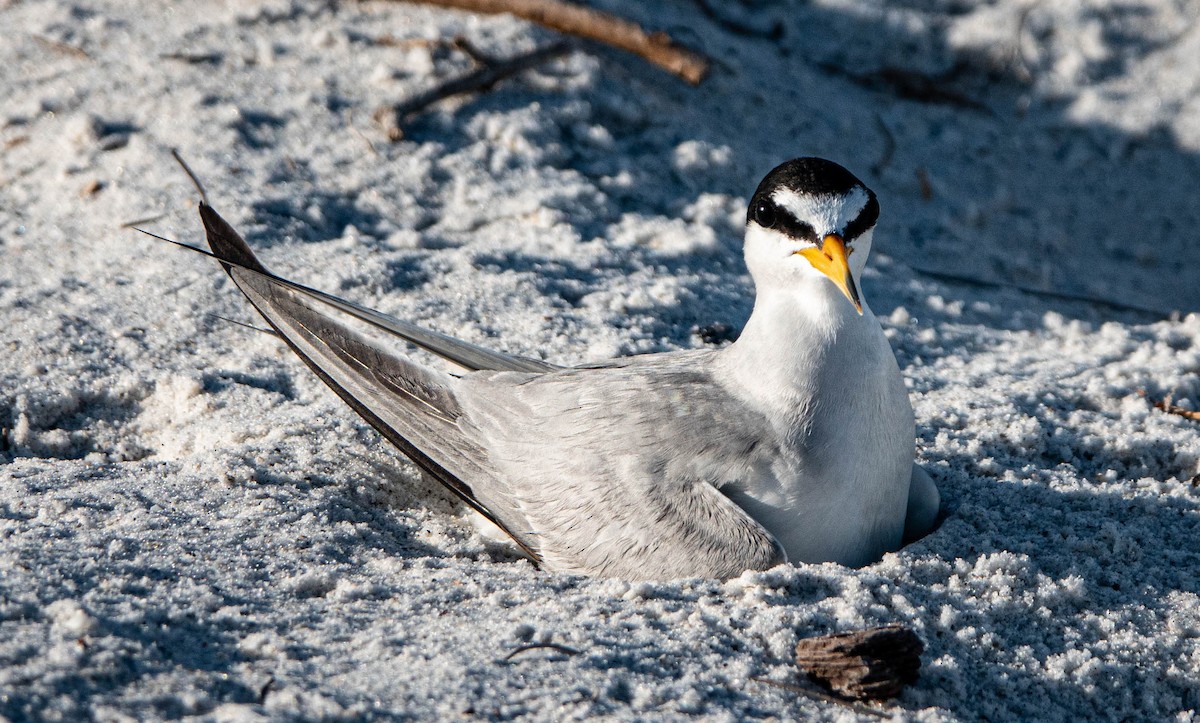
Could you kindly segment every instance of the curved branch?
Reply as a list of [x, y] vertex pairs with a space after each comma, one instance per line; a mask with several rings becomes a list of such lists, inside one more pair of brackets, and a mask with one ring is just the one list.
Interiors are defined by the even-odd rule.
[[614, 15], [556, 0], [404, 0], [410, 2], [453, 8], [487, 14], [507, 13], [562, 33], [600, 42], [636, 55], [696, 86], [707, 74], [709, 63], [701, 54], [675, 42], [664, 32], [648, 32], [636, 23]]

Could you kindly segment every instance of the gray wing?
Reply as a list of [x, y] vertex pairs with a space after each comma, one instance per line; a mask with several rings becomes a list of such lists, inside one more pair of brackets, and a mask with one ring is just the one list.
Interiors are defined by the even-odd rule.
[[733, 577], [748, 569], [766, 569], [787, 560], [782, 547], [772, 535], [717, 488], [765, 471], [777, 456], [766, 421], [726, 395], [706, 371], [711, 352], [700, 351], [638, 357], [624, 366], [570, 370], [524, 378], [510, 374], [477, 374], [464, 377], [458, 391], [465, 419], [486, 442], [491, 461], [506, 478], [524, 516], [539, 533], [540, 550], [548, 568], [630, 578]]
[[[331, 306], [372, 324], [374, 312], [273, 276], [256, 258], [237, 232], [204, 203], [200, 211], [213, 252], [240, 290], [305, 363], [349, 405], [421, 467], [510, 535], [529, 555], [550, 569], [635, 578], [731, 577], [747, 569], [764, 569], [785, 560], [781, 546], [768, 532], [715, 487], [743, 474], [759, 437], [755, 420], [726, 418], [720, 411], [741, 408], [688, 397], [719, 394], [709, 378], [677, 367], [680, 356], [658, 355], [660, 361], [548, 373], [478, 372], [459, 379], [420, 366], [349, 329], [318, 306]], [[474, 364], [511, 368], [516, 360], [446, 337], [431, 343]], [[408, 329], [401, 333], [391, 323], [388, 331], [413, 342]]]

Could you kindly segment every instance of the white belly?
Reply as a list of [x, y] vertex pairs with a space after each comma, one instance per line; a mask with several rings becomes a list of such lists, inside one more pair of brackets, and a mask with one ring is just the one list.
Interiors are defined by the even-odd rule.
[[839, 339], [838, 352], [803, 370], [804, 388], [794, 388], [795, 396], [785, 404], [793, 416], [779, 415], [780, 436], [789, 441], [746, 479], [723, 490], [781, 542], [791, 562], [834, 562], [857, 567], [877, 560], [886, 552], [898, 549], [902, 540], [914, 452], [914, 426], [911, 405], [891, 349], [872, 318], [873, 332], [851, 341]]

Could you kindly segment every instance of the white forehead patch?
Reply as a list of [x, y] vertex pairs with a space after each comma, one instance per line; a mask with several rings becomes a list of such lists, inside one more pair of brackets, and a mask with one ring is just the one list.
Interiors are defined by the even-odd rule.
[[861, 187], [854, 187], [847, 195], [829, 194], [816, 195], [799, 194], [789, 188], [780, 188], [774, 191], [771, 196], [772, 200], [782, 208], [789, 212], [798, 220], [810, 224], [819, 236], [844, 230], [845, 226], [862, 212], [869, 200], [868, 194]]

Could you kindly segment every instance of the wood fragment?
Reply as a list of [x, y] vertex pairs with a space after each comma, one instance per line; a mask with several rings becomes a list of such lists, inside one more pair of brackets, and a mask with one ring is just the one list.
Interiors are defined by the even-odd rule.
[[600, 42], [636, 55], [694, 85], [699, 84], [708, 72], [709, 61], [699, 53], [676, 42], [664, 32], [648, 32], [632, 21], [607, 13], [557, 0], [403, 0], [410, 2], [458, 9], [487, 14], [510, 14], [562, 33]]
[[499, 82], [512, 76], [533, 68], [570, 51], [572, 46], [564, 41], [511, 58], [500, 60], [491, 65], [483, 66], [464, 75], [454, 77], [395, 106], [380, 108], [374, 115], [375, 120], [382, 125], [390, 140], [397, 141], [403, 138], [403, 124], [412, 117], [439, 101], [458, 95], [486, 91]]
[[843, 633], [809, 638], [799, 641], [796, 648], [797, 664], [814, 682], [853, 700], [881, 700], [897, 696], [905, 686], [916, 681], [919, 677], [920, 655], [924, 650], [923, 642], [909, 627], [896, 624]]

